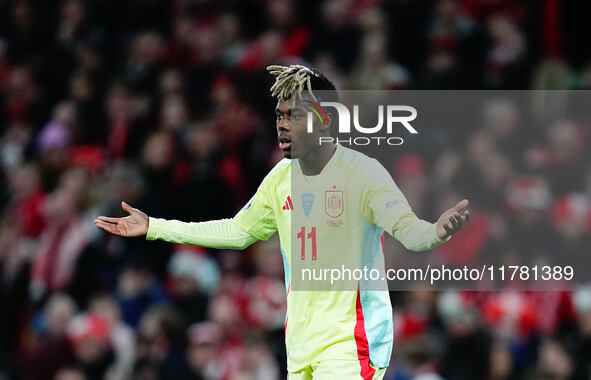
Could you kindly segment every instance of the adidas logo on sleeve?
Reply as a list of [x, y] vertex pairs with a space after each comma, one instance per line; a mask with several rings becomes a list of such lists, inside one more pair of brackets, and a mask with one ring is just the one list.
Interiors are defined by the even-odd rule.
[[290, 196], [288, 194], [287, 199], [285, 202], [285, 204], [282, 208], [282, 210], [290, 210], [288, 211], [294, 210], [293, 204]]

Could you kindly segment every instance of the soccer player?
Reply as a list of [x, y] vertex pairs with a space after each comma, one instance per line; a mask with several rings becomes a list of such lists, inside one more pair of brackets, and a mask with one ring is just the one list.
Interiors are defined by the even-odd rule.
[[[273, 96], [277, 97], [276, 122], [279, 146], [285, 158], [278, 163], [264, 179], [254, 196], [234, 218], [196, 223], [153, 218], [123, 202], [122, 207], [130, 216], [119, 218], [99, 216], [95, 221], [96, 226], [114, 234], [125, 237], [146, 235], [147, 239], [225, 249], [244, 249], [258, 240], [267, 240], [278, 230], [284, 263], [287, 294], [286, 339], [289, 379], [382, 379], [389, 363], [393, 344], [392, 310], [387, 290], [375, 291], [359, 289], [308, 291], [297, 290], [292, 288], [293, 260], [323, 260], [328, 257], [333, 261], [355, 257], [375, 263], [383, 255], [381, 239], [384, 230], [414, 252], [428, 250], [446, 241], [469, 220], [468, 201], [464, 200], [442, 214], [435, 224], [419, 219], [412, 211], [404, 196], [382, 165], [363, 154], [337, 144], [318, 144], [319, 137], [328, 137], [334, 120], [330, 112], [323, 118], [314, 119], [312, 132], [307, 131], [307, 112], [303, 105], [305, 101], [318, 101], [313, 92], [336, 93], [335, 87], [321, 72], [299, 65], [288, 66], [271, 66], [267, 69], [277, 78], [271, 89]], [[291, 226], [295, 220], [310, 220], [309, 226]], [[291, 185], [297, 182], [305, 193], [296, 194]], [[307, 254], [304, 244], [309, 244], [308, 237], [312, 240], [312, 251]], [[301, 241], [301, 251], [291, 255], [292, 245], [296, 248]], [[306, 212], [300, 219], [292, 219], [295, 212]]]

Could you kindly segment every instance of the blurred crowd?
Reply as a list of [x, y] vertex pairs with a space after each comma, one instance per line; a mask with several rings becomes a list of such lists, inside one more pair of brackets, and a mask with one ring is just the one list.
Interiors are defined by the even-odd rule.
[[[554, 0], [322, 0], [173, 0], [61, 0], [0, 0], [0, 379], [70, 380], [121, 379], [285, 379], [285, 285], [277, 238], [255, 244], [244, 252], [224, 252], [107, 235], [92, 225], [96, 215], [122, 216], [121, 199], [155, 217], [199, 221], [230, 217], [248, 200], [270, 168], [281, 158], [274, 128], [274, 102], [267, 91], [273, 81], [263, 69], [269, 64], [307, 63], [319, 69], [341, 89], [591, 89], [591, 36], [588, 32], [589, 4]], [[501, 102], [490, 105], [481, 125], [467, 130], [445, 129], [407, 147], [388, 168], [418, 214], [431, 220], [461, 197], [470, 198], [473, 221], [438, 251], [452, 263], [465, 264], [484, 256], [503, 264], [520, 255], [540, 255], [568, 263], [570, 258], [589, 253], [591, 246], [591, 177], [590, 120], [557, 120], [524, 127], [518, 107]], [[570, 291], [434, 292], [425, 289], [391, 293], [395, 312], [395, 349], [387, 380], [540, 380], [587, 380], [591, 378], [591, 290], [584, 287]], [[403, 252], [401, 245], [389, 241], [388, 250]]]

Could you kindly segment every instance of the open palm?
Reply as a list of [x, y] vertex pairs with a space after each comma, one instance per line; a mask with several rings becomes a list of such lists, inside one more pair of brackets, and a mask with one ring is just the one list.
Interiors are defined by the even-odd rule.
[[127, 217], [118, 218], [99, 216], [94, 220], [96, 226], [106, 231], [119, 236], [128, 237], [142, 236], [147, 234], [148, 229], [149, 219], [147, 215], [141, 211], [130, 206], [126, 202], [121, 202], [121, 207], [131, 215], [125, 216]]
[[436, 232], [438, 237], [441, 239], [445, 238], [455, 233], [461, 229], [464, 223], [468, 222], [470, 219], [470, 211], [467, 209], [469, 201], [465, 199], [458, 203], [455, 207], [444, 212], [438, 220]]

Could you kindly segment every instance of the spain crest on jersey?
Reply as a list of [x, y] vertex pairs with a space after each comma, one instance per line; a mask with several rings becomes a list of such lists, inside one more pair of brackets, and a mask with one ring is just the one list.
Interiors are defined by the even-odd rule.
[[336, 218], [343, 214], [344, 209], [343, 192], [342, 190], [327, 190], [325, 193], [325, 211], [327, 215], [333, 218]]

